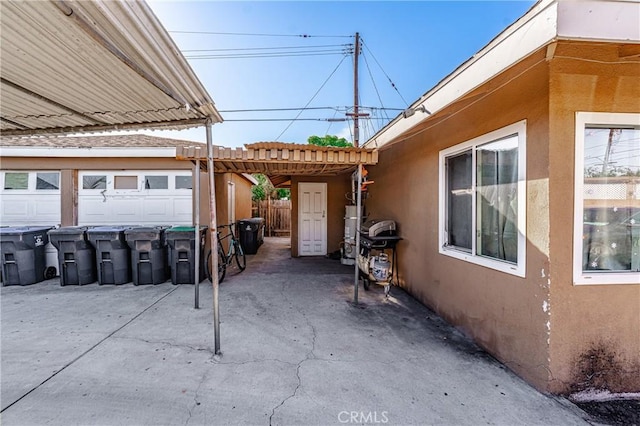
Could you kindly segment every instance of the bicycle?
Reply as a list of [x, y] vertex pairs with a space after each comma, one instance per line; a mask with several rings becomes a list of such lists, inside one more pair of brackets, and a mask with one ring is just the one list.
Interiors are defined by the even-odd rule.
[[[233, 230], [237, 223], [232, 223], [227, 225], [221, 225], [217, 227], [220, 230], [224, 230], [224, 228], [229, 228], [229, 232], [222, 236], [220, 231], [217, 232], [218, 248], [218, 282], [221, 283], [225, 277], [227, 266], [231, 265], [234, 259], [241, 273], [246, 267], [246, 256], [239, 241], [236, 237]], [[206, 269], [209, 280], [212, 281], [211, 266], [211, 259], [212, 251], [210, 250], [207, 256]], [[223, 246], [222, 241], [230, 238], [228, 251], [226, 254]]]

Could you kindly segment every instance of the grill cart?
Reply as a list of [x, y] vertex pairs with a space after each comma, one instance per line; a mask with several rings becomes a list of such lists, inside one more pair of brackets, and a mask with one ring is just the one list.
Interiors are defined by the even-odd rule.
[[[360, 252], [358, 256], [358, 263], [359, 275], [363, 282], [364, 289], [369, 290], [371, 283], [373, 283], [384, 286], [385, 296], [389, 295], [390, 287], [394, 284], [393, 275], [397, 258], [396, 251], [396, 245], [402, 238], [397, 236], [396, 223], [391, 220], [371, 220], [364, 223], [360, 229]], [[397, 284], [397, 272], [396, 270], [395, 284]]]

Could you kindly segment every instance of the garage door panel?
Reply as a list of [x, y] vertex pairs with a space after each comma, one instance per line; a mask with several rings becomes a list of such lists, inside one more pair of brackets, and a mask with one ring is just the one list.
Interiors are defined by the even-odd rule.
[[14, 196], [12, 197], [3, 197], [2, 210], [3, 214], [3, 218], [9, 219], [17, 217], [25, 216], [29, 215], [29, 202], [26, 200], [18, 198]]
[[[183, 189], [176, 190], [174, 184], [175, 180], [174, 176], [191, 176], [190, 172], [148, 171], [93, 171], [81, 173], [80, 181], [84, 175], [106, 175], [106, 188], [99, 190], [90, 188], [79, 191], [79, 224], [84, 225], [111, 224], [170, 225], [177, 225], [192, 224], [192, 211], [191, 192]], [[137, 176], [140, 182], [149, 182], [142, 191], [132, 187], [129, 191], [121, 185], [116, 189], [115, 185], [116, 177], [127, 177], [133, 182]]]
[[[45, 173], [34, 171], [1, 171], [0, 176], [0, 225], [7, 226], [54, 226], [60, 224], [61, 218], [61, 201], [60, 190], [53, 184], [59, 181], [59, 172], [49, 172]], [[43, 178], [52, 184], [42, 185]], [[20, 188], [15, 190], [16, 184], [20, 184]]]
[[161, 197], [163, 198], [149, 199], [144, 203], [144, 215], [146, 216], [165, 217], [169, 215], [168, 207], [171, 207], [172, 200], [168, 197]]

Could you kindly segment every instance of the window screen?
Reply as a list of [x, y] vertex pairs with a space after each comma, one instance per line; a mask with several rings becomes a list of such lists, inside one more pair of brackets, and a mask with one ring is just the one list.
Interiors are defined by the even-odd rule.
[[137, 176], [114, 176], [114, 189], [118, 190], [129, 189], [138, 189]]
[[59, 190], [59, 172], [52, 172], [50, 173], [37, 173], [36, 184], [36, 190]]
[[145, 176], [145, 189], [168, 189], [168, 176]]
[[447, 234], [448, 238], [447, 245], [465, 249], [471, 250], [472, 246], [472, 154], [470, 150], [460, 154], [446, 158], [447, 212]]
[[106, 189], [107, 185], [107, 180], [106, 176], [102, 175], [84, 175], [83, 178], [83, 189]]
[[192, 177], [190, 176], [175, 176], [175, 188], [178, 189], [192, 189]]
[[29, 173], [18, 173], [6, 172], [5, 175], [4, 190], [28, 190], [28, 179]]

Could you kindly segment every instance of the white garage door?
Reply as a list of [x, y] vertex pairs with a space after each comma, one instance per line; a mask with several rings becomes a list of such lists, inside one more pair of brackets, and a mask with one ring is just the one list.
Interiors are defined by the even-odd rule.
[[14, 171], [3, 171], [0, 175], [0, 224], [4, 226], [31, 226], [38, 225], [49, 226], [60, 225], [61, 218], [60, 172]]
[[78, 210], [78, 225], [190, 225], [192, 221], [192, 177], [189, 171], [87, 171], [79, 173]]

